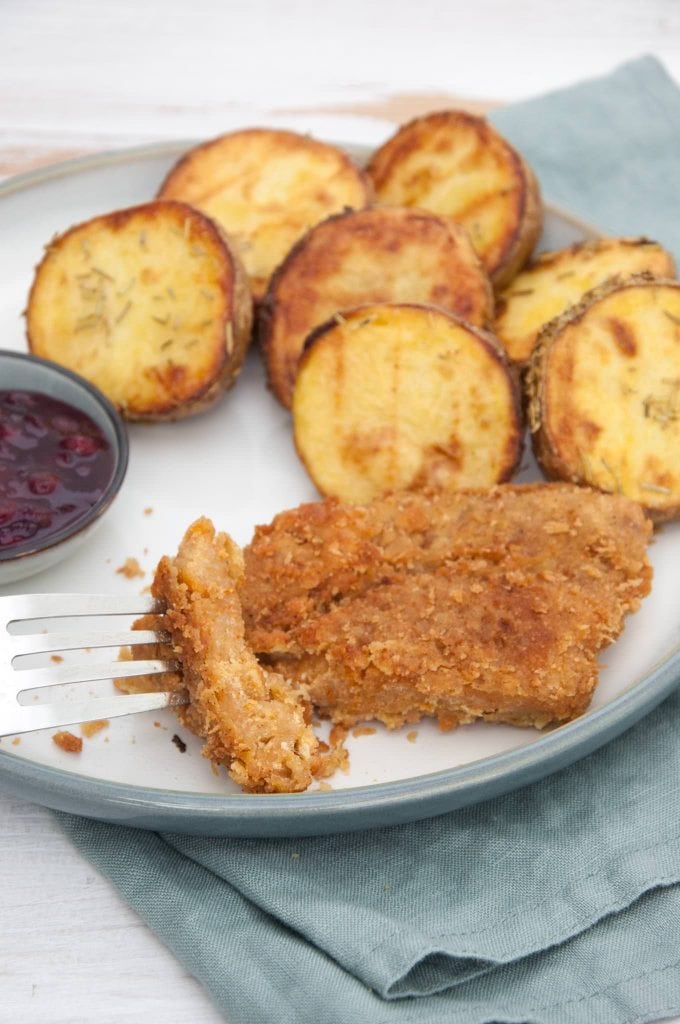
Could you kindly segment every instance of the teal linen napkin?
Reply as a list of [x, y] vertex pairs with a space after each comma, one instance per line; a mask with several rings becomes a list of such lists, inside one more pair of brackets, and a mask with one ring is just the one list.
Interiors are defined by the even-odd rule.
[[[231, 1024], [492, 1024], [638, 1024], [680, 1012], [680, 695], [676, 695], [623, 737], [571, 768], [514, 794], [428, 821], [365, 833], [293, 840], [228, 840], [153, 834], [59, 814], [62, 825], [77, 847], [101, 870], [210, 993]], [[535, 167], [546, 196], [613, 232], [649, 234], [680, 254], [680, 94], [658, 63], [646, 57], [602, 78], [497, 112], [493, 119]]]

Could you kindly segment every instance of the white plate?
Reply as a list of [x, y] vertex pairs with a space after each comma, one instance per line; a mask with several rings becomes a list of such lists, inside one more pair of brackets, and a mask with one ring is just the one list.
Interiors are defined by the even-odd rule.
[[[45, 804], [151, 827], [244, 834], [327, 831], [420, 817], [497, 793], [544, 774], [593, 749], [652, 707], [673, 686], [675, 669], [669, 662], [680, 641], [678, 578], [680, 523], [660, 530], [651, 551], [655, 572], [654, 589], [617, 643], [608, 649], [590, 712], [579, 721], [547, 734], [500, 725], [477, 724], [444, 734], [428, 721], [418, 725], [415, 743], [408, 739], [411, 728], [348, 739], [351, 770], [332, 779], [333, 792], [285, 797], [245, 797], [223, 772], [216, 776], [200, 753], [201, 742], [179, 726], [170, 711], [117, 719], [85, 744], [79, 757], [59, 750], [46, 732], [23, 736], [17, 746], [5, 738], [0, 745], [0, 781], [15, 791]], [[146, 584], [160, 555], [174, 550], [187, 524], [205, 514], [242, 544], [248, 541], [256, 524], [269, 521], [278, 511], [318, 497], [293, 449], [290, 416], [267, 391], [258, 353], [253, 350], [238, 384], [215, 409], [195, 419], [163, 425], [132, 425], [129, 472], [120, 496], [95, 536], [66, 562], [27, 581], [0, 589], [0, 593], [41, 592], [139, 592]], [[26, 351], [22, 315], [35, 264], [51, 235], [93, 215], [148, 200], [186, 144], [176, 143], [73, 161], [14, 179], [0, 186], [0, 347]], [[591, 228], [550, 207], [542, 247], [560, 247], [593, 233]], [[145, 568], [145, 579], [128, 580], [115, 570], [131, 555]], [[527, 453], [518, 481], [541, 478]], [[187, 742], [187, 752], [181, 754], [171, 739], [176, 732]], [[88, 692], [111, 692], [112, 683], [104, 683]], [[346, 147], [361, 160], [366, 151]]]

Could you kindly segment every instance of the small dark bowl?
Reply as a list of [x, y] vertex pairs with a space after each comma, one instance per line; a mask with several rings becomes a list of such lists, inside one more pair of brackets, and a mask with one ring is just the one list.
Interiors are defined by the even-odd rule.
[[64, 558], [87, 538], [96, 527], [118, 493], [127, 470], [129, 447], [125, 425], [110, 401], [94, 386], [76, 374], [50, 361], [38, 357], [0, 349], [0, 389], [44, 392], [53, 398], [71, 405], [89, 416], [99, 428], [110, 445], [114, 460], [113, 473], [101, 496], [85, 514], [60, 530], [41, 538], [37, 535], [34, 545], [27, 550], [23, 544], [20, 551], [13, 552], [11, 547], [0, 552], [0, 586], [49, 568]]

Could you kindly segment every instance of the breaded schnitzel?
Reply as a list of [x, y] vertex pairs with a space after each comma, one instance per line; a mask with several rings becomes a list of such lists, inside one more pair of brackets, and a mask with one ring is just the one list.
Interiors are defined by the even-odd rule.
[[626, 616], [650, 590], [651, 568], [645, 554], [652, 528], [637, 505], [627, 499], [572, 486], [540, 484], [441, 494], [397, 493], [364, 506], [351, 506], [329, 499], [279, 514], [269, 526], [258, 527], [245, 553], [245, 576], [240, 588], [248, 645], [270, 666], [298, 684], [321, 714], [344, 726], [375, 718], [392, 727], [433, 715], [445, 729], [478, 718], [536, 726], [568, 720], [585, 711], [597, 680], [597, 654], [620, 634]]
[[[597, 680], [597, 654], [620, 634], [626, 616], [650, 590], [651, 569], [645, 553], [652, 527], [637, 505], [626, 498], [565, 485], [511, 486], [447, 494], [399, 493], [358, 507], [327, 499], [279, 514], [270, 525], [258, 527], [245, 553], [203, 518], [189, 528], [175, 557], [160, 560], [152, 590], [165, 605], [173, 652], [183, 664], [183, 675], [119, 680], [123, 690], [188, 687], [192, 704], [177, 711], [184, 723], [206, 739], [205, 756], [228, 767], [233, 778], [247, 790], [262, 792], [299, 791], [345, 762], [346, 752], [317, 741], [307, 721], [312, 707], [344, 728], [370, 718], [394, 727], [432, 715], [444, 729], [479, 718], [540, 727], [570, 719], [585, 711]], [[135, 657], [149, 657], [158, 652], [137, 647]], [[137, 624], [151, 629], [158, 623], [147, 616]]]
[[226, 534], [217, 534], [208, 519], [200, 519], [188, 529], [174, 558], [164, 557], [158, 565], [151, 592], [166, 605], [165, 624], [170, 630], [174, 653], [180, 657], [183, 669], [182, 685], [189, 691], [191, 704], [180, 713], [187, 725], [206, 740], [203, 754], [218, 764], [226, 764], [233, 779], [247, 790], [259, 792], [285, 792], [305, 790], [311, 782], [318, 742], [306, 719], [304, 705], [285, 678], [262, 667], [245, 643], [241, 608], [236, 588], [243, 575], [243, 553]]

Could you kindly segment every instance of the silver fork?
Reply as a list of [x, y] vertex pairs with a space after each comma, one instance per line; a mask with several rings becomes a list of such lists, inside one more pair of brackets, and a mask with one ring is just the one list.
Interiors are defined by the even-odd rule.
[[[83, 648], [114, 648], [167, 641], [169, 636], [161, 631], [126, 629], [87, 633], [78, 628], [78, 619], [84, 616], [102, 616], [160, 614], [155, 600], [136, 597], [70, 594], [34, 594], [0, 597], [0, 736], [22, 733], [186, 704], [188, 699], [184, 693], [157, 692], [93, 698], [80, 701], [57, 700], [53, 703], [22, 705], [17, 699], [23, 691], [52, 685], [155, 674], [178, 670], [177, 662], [160, 660], [119, 661], [112, 657], [108, 662], [95, 664], [54, 665], [44, 668], [19, 668], [13, 663], [22, 655], [72, 651]], [[76, 620], [74, 632], [10, 634], [9, 626], [23, 621], [72, 617]]]

